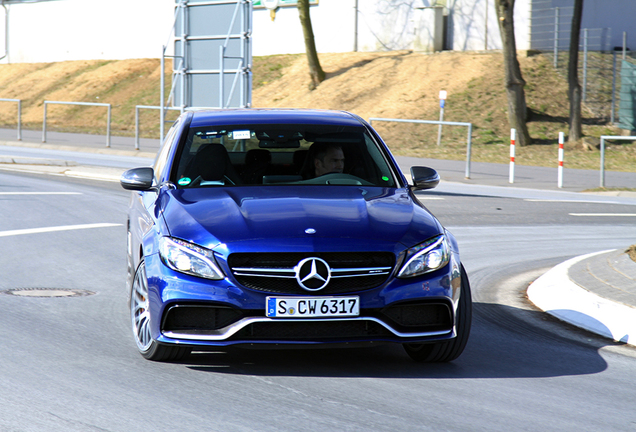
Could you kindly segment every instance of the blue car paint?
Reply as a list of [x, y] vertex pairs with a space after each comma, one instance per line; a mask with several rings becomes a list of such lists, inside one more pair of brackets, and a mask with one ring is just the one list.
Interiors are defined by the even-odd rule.
[[[380, 242], [400, 243], [410, 246], [441, 233], [443, 229], [427, 210], [414, 204], [406, 189], [397, 189], [310, 186], [291, 186], [283, 188], [276, 186], [185, 189], [167, 191], [161, 198], [164, 218], [170, 229], [170, 235], [213, 249], [220, 243], [231, 244], [247, 241], [254, 242], [292, 238], [302, 238], [299, 247], [306, 246], [301, 250], [310, 250], [321, 239], [330, 239], [326, 246], [342, 243], [349, 239], [366, 239], [372, 238]], [[307, 228], [314, 228], [317, 233], [310, 235], [304, 233]], [[280, 231], [282, 226], [285, 232], [283, 237]], [[214, 207], [210, 208], [210, 202], [214, 202]]]

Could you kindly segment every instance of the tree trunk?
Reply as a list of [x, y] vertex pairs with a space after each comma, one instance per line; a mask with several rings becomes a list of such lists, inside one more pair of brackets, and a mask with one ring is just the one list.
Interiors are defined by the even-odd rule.
[[508, 115], [510, 126], [517, 130], [517, 145], [524, 146], [530, 144], [531, 140], [527, 127], [526, 121], [527, 115], [527, 109], [524, 88], [525, 84], [517, 58], [514, 30], [513, 12], [515, 0], [495, 0], [495, 4], [498, 18], [499, 26], [503, 47], [505, 74], [505, 81], [508, 103]]
[[315, 89], [325, 78], [325, 74], [321, 67], [318, 56], [315, 44], [315, 40], [312, 27], [309, 9], [309, 0], [298, 0], [297, 4], [301, 25], [303, 29], [304, 38], [311, 82], [310, 85], [310, 89]]
[[582, 137], [582, 114], [581, 110], [582, 98], [582, 89], [578, 77], [578, 63], [579, 43], [583, 4], [583, 0], [575, 0], [571, 27], [569, 53], [568, 72], [568, 93], [570, 105], [568, 142], [572, 142], [579, 141]]

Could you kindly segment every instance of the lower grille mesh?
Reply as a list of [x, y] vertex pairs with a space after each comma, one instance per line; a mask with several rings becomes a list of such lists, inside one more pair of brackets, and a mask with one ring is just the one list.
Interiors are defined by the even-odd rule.
[[410, 304], [393, 305], [382, 310], [382, 314], [387, 317], [401, 329], [410, 332], [417, 330], [427, 331], [449, 329], [452, 327], [452, 314], [449, 305], [442, 303], [408, 303]]
[[162, 327], [163, 331], [211, 330], [217, 330], [233, 323], [241, 318], [242, 314], [238, 311], [229, 307], [217, 306], [191, 305], [178, 305], [172, 307], [166, 312]]
[[268, 322], [251, 324], [234, 335], [231, 339], [296, 341], [309, 340], [314, 341], [318, 340], [322, 341], [377, 337], [390, 337], [394, 335], [381, 325], [371, 321], [317, 321], [315, 322]]

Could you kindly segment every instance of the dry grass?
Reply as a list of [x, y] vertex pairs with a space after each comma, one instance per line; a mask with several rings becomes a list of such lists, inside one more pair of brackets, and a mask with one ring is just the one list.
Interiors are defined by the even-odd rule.
[[[341, 109], [353, 112], [366, 119], [374, 117], [436, 120], [440, 115], [438, 95], [441, 89], [449, 93], [444, 120], [473, 123], [472, 161], [507, 163], [509, 156], [509, 130], [506, 111], [507, 102], [503, 86], [502, 54], [497, 52], [481, 53], [443, 52], [429, 55], [404, 51], [400, 52], [320, 54], [321, 63], [328, 77], [315, 91], [310, 91], [305, 55], [256, 57], [253, 62], [254, 85], [253, 107], [291, 107]], [[113, 108], [112, 134], [134, 135], [135, 105], [159, 105], [160, 64], [157, 58], [119, 61], [86, 61], [40, 64], [0, 65], [0, 98], [18, 98], [23, 100], [23, 127], [37, 130], [42, 128], [43, 100], [49, 100], [111, 103]], [[528, 125], [534, 144], [517, 150], [517, 163], [521, 165], [556, 166], [558, 131], [567, 132], [568, 106], [566, 80], [557, 74], [544, 56], [519, 57], [526, 82], [527, 101], [531, 114]], [[466, 127], [444, 127], [441, 146], [437, 146], [438, 126], [378, 122], [373, 123], [395, 154], [457, 160], [466, 159]], [[51, 130], [75, 132], [104, 133], [107, 111], [103, 108], [52, 105], [48, 107], [47, 126]], [[606, 156], [606, 169], [618, 171], [636, 170], [636, 146], [631, 142], [619, 141], [608, 145]], [[576, 144], [566, 146], [565, 166], [569, 168], [599, 169], [600, 150]], [[584, 134], [590, 137], [619, 134], [618, 130], [609, 126], [586, 110], [584, 121]], [[141, 136], [157, 138], [159, 129], [158, 111], [141, 110]], [[15, 127], [16, 117], [15, 103], [0, 103], [0, 127]], [[170, 112], [171, 119], [177, 114]]]

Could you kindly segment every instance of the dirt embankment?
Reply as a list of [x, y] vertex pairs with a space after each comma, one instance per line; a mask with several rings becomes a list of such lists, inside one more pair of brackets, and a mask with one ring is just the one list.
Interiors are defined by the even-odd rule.
[[[43, 116], [43, 101], [85, 102], [112, 103], [113, 111], [112, 127], [114, 133], [134, 133], [134, 106], [143, 104], [154, 105], [159, 103], [160, 64], [158, 59], [141, 59], [137, 60], [107, 61], [74, 61], [53, 63], [20, 64], [0, 65], [0, 98], [22, 99], [22, 121], [25, 127], [37, 129], [42, 126]], [[103, 133], [108, 112], [104, 108], [51, 105], [47, 107], [47, 125], [54, 129]], [[16, 104], [2, 103], [0, 107], [0, 125], [14, 127], [16, 122]]]
[[408, 52], [392, 52], [388, 53], [366, 53], [324, 54], [319, 57], [328, 78], [314, 91], [308, 90], [308, 77], [306, 60], [301, 56], [286, 70], [284, 87], [278, 81], [267, 84], [253, 92], [253, 106], [306, 107], [349, 110], [365, 118], [374, 117], [398, 117], [421, 118], [422, 113], [439, 106], [439, 90], [445, 90], [451, 95], [464, 91], [471, 80], [487, 74], [493, 63], [493, 56], [487, 55], [446, 52], [430, 55]]
[[[349, 110], [365, 118], [373, 116], [421, 118], [428, 111], [437, 110], [439, 90], [447, 90], [451, 96], [465, 90], [469, 81], [488, 74], [497, 55], [470, 54], [447, 52], [431, 55], [408, 52], [388, 52], [384, 53], [355, 53], [321, 54], [321, 62], [328, 78], [314, 92], [308, 89], [307, 68], [304, 56], [295, 56], [288, 66], [281, 71], [281, 78], [255, 88], [253, 95], [253, 107], [304, 107]], [[113, 105], [113, 133], [132, 133], [134, 126], [134, 105], [159, 105], [160, 64], [156, 58], [118, 61], [78, 61], [42, 64], [22, 64], [0, 65], [0, 98], [22, 99], [23, 106], [22, 121], [26, 127], [40, 128], [43, 118], [43, 101], [104, 102]], [[47, 110], [48, 123], [51, 127], [71, 130], [102, 129], [107, 114], [104, 109], [88, 107], [74, 107], [51, 105]], [[16, 123], [16, 110], [14, 104], [2, 103], [0, 107], [0, 125], [8, 126]], [[258, 68], [259, 58], [255, 58], [255, 75]], [[148, 126], [141, 129], [147, 131], [155, 129]], [[272, 58], [263, 58], [264, 63]]]
[[[430, 120], [440, 119], [439, 90], [448, 91], [444, 120], [472, 123], [473, 160], [506, 163], [508, 158], [509, 128], [503, 74], [503, 57], [501, 53], [447, 52], [428, 54], [403, 52], [319, 54], [327, 79], [314, 90], [310, 91], [306, 57], [302, 55], [254, 57], [253, 66], [254, 87], [252, 107], [297, 107], [348, 110], [366, 119], [373, 117]], [[112, 104], [111, 133], [132, 136], [135, 132], [135, 105], [158, 106], [160, 99], [160, 63], [157, 58], [116, 61], [82, 61], [40, 64], [22, 64], [0, 65], [0, 98], [21, 99], [23, 128], [39, 130], [42, 126], [44, 101], [102, 102]], [[542, 165], [553, 162], [558, 132], [566, 132], [569, 112], [566, 80], [553, 69], [548, 59], [540, 55], [531, 57], [518, 56], [524, 76], [527, 103], [530, 113], [528, 128], [536, 145], [529, 146], [519, 154], [519, 164]], [[443, 159], [464, 159], [466, 149], [466, 127], [444, 127], [443, 146], [436, 146], [437, 127], [378, 122], [376, 127], [395, 153]], [[47, 127], [51, 130], [74, 132], [105, 133], [107, 110], [101, 107], [50, 105], [47, 109]], [[568, 163], [571, 168], [597, 168], [598, 158], [593, 151], [572, 148]], [[140, 118], [141, 136], [157, 138], [160, 131], [157, 110], [142, 110]], [[620, 132], [585, 112], [583, 133], [590, 136], [614, 135]], [[625, 165], [636, 163], [635, 146], [617, 146], [616, 162], [609, 160], [607, 169], [625, 170]], [[4, 102], [0, 104], [0, 127], [16, 127], [16, 104]], [[169, 93], [171, 64], [167, 63], [166, 85]], [[176, 112], [168, 112], [168, 120], [177, 116]]]

